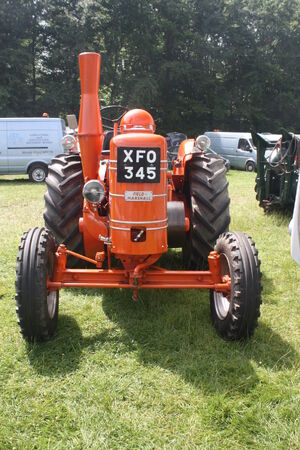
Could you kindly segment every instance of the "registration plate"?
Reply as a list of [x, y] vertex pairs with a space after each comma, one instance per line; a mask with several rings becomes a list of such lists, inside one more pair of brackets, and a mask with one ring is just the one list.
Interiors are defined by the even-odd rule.
[[160, 147], [147, 148], [139, 147], [140, 148], [124, 147], [119, 147], [117, 150], [117, 181], [124, 183], [160, 183]]

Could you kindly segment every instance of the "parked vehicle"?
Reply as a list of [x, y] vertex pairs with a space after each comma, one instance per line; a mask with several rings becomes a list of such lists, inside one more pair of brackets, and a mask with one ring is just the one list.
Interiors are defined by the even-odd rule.
[[203, 133], [211, 140], [211, 149], [221, 156], [229, 160], [231, 167], [252, 172], [256, 170], [256, 150], [251, 137], [251, 133], [241, 132], [222, 132], [216, 131], [214, 132], [207, 132]]
[[[280, 146], [280, 141], [283, 135], [279, 134], [265, 133], [267, 132], [264, 133], [259, 133], [259, 137], [260, 135], [265, 141], [265, 151], [264, 156], [268, 162], [274, 158], [277, 151], [276, 148], [278, 149], [278, 146]], [[257, 150], [258, 148], [257, 144], [256, 146], [256, 141], [253, 136], [253, 133], [252, 135], [252, 139]]]
[[[103, 143], [104, 137], [98, 98], [101, 55], [94, 53], [82, 53], [79, 57], [82, 96], [78, 132], [80, 154], [61, 155], [53, 159], [46, 182], [44, 219], [46, 228], [32, 228], [22, 236], [17, 259], [16, 282], [16, 309], [21, 333], [27, 340], [47, 340], [53, 336], [58, 321], [59, 297], [61, 288], [117, 288], [121, 297], [126, 289], [132, 289], [133, 299], [137, 300], [141, 289], [158, 289], [162, 298], [162, 289], [210, 289], [212, 321], [218, 333], [226, 340], [240, 340], [250, 337], [255, 330], [260, 313], [261, 293], [261, 275], [258, 254], [251, 237], [239, 232], [228, 232], [230, 221], [228, 187], [223, 161], [217, 156], [205, 152], [209, 139], [203, 136], [181, 142], [172, 171], [168, 172], [167, 143], [164, 137], [155, 133], [156, 127], [153, 117], [146, 110], [134, 109], [123, 113], [113, 120], [114, 128], [108, 151]], [[156, 265], [169, 248], [182, 248], [182, 270], [168, 270]], [[85, 267], [88, 262], [94, 269]], [[83, 268], [74, 269], [79, 263]]]
[[267, 212], [279, 208], [283, 210], [287, 209], [291, 209], [294, 205], [297, 187], [299, 165], [300, 141], [298, 136], [283, 129], [281, 135], [273, 135], [262, 133], [253, 133], [253, 140], [257, 148], [257, 174], [255, 187], [256, 197], [261, 207]]
[[43, 182], [47, 175], [48, 169], [48, 165], [56, 155], [63, 153], [62, 140], [64, 134], [65, 126], [64, 120], [57, 118], [0, 118], [0, 174], [4, 175], [11, 174], [28, 174], [31, 181], [38, 182]]
[[[295, 262], [300, 266], [300, 184], [297, 182], [297, 187], [294, 206], [293, 215], [292, 219], [289, 225], [289, 230], [291, 237], [291, 255]], [[298, 141], [299, 148], [300, 146], [300, 138]]]

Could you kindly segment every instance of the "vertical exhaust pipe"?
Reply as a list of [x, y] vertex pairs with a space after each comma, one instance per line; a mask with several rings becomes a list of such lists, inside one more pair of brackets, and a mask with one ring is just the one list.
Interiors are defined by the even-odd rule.
[[99, 97], [98, 97], [100, 73], [101, 58], [100, 54], [87, 52], [79, 54], [79, 67], [81, 86], [81, 101], [79, 119], [79, 125], [78, 132], [83, 171], [84, 178], [85, 182], [91, 179], [96, 179], [99, 165], [99, 161], [102, 149], [103, 137], [102, 122], [100, 112]]

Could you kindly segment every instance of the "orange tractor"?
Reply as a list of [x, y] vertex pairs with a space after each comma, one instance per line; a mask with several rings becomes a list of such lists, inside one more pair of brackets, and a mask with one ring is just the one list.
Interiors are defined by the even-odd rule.
[[[59, 292], [61, 288], [113, 288], [132, 289], [135, 301], [141, 289], [209, 289], [212, 320], [219, 334], [225, 339], [230, 340], [247, 338], [253, 334], [260, 313], [261, 293], [260, 261], [254, 243], [247, 235], [237, 232], [229, 232], [229, 200], [224, 163], [218, 156], [205, 152], [208, 143], [205, 137], [184, 140], [179, 147], [177, 158], [173, 162], [173, 170], [168, 172], [167, 147], [165, 138], [155, 133], [155, 121], [147, 111], [134, 109], [126, 112], [113, 122], [113, 133], [104, 137], [98, 97], [101, 55], [94, 53], [84, 53], [79, 56], [81, 84], [81, 103], [78, 134], [81, 154], [65, 154], [54, 158], [49, 168], [45, 198], [45, 228], [33, 228], [23, 234], [17, 259], [16, 292], [17, 314], [22, 335], [29, 340], [47, 340], [54, 334], [58, 318]], [[184, 270], [168, 270], [156, 265], [168, 248], [182, 248]]]

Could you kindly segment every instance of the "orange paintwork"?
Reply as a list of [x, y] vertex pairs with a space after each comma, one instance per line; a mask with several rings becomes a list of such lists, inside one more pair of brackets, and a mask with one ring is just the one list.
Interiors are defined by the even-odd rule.
[[104, 243], [99, 238], [100, 234], [104, 238], [108, 236], [108, 228], [107, 224], [108, 220], [107, 216], [101, 217], [98, 214], [97, 208], [94, 209], [92, 205], [89, 205], [86, 200], [84, 200], [83, 217], [79, 221], [79, 231], [83, 234], [85, 253], [89, 258], [93, 258], [97, 252], [103, 251], [104, 247]]
[[190, 160], [192, 158], [195, 141], [194, 139], [187, 139], [183, 141], [182, 141], [179, 147], [177, 161], [181, 164], [175, 165], [177, 164], [174, 165], [173, 176], [176, 175], [184, 175], [186, 162]]
[[185, 170], [186, 162], [192, 158], [195, 141], [194, 139], [188, 139], [183, 141], [182, 141], [179, 147], [178, 152], [178, 156], [176, 160], [173, 164], [172, 181], [175, 189], [182, 192], [184, 185]]
[[[67, 251], [64, 245], [60, 245], [56, 253], [55, 265], [53, 273], [53, 280], [47, 280], [47, 290], [58, 290], [62, 288], [78, 288], [82, 287], [101, 288], [132, 288], [137, 295], [138, 289], [162, 288], [167, 289], [183, 289], [187, 288], [204, 289], [212, 289], [229, 295], [231, 288], [231, 280], [229, 276], [221, 276], [220, 257], [217, 252], [211, 252], [208, 259], [209, 265], [209, 271], [171, 271], [153, 266], [148, 268], [147, 263], [143, 264], [136, 270], [131, 271], [119, 269], [108, 270], [104, 269], [66, 269], [66, 262], [67, 254], [74, 254], [74, 252]], [[154, 254], [149, 259], [149, 263], [153, 263], [155, 260]], [[94, 264], [97, 265], [97, 260], [88, 260]]]
[[145, 130], [154, 133], [156, 129], [156, 126], [153, 118], [150, 113], [144, 110], [140, 109], [134, 109], [127, 112], [122, 118], [120, 123], [120, 127], [121, 133], [130, 132], [134, 131], [137, 132], [144, 132]]
[[79, 132], [78, 132], [83, 171], [85, 181], [96, 178], [102, 146], [103, 138], [102, 124], [100, 112], [99, 100], [98, 96], [101, 58], [99, 54], [95, 53], [81, 53], [79, 56], [79, 65], [81, 84], [81, 102], [79, 120]]
[[[143, 274], [141, 282], [138, 286], [138, 289], [212, 289], [218, 292], [230, 293], [231, 281], [229, 277], [224, 277], [217, 283], [214, 282], [210, 271], [188, 271], [152, 270], [148, 269]], [[47, 290], [58, 290], [62, 288], [80, 288], [84, 287], [91, 288], [118, 288], [127, 289], [125, 288], [137, 289], [128, 271], [120, 269], [109, 270], [103, 269], [67, 269], [60, 274], [58, 281], [48, 281], [47, 286]]]
[[[126, 133], [114, 137], [111, 142], [110, 150], [109, 184], [110, 188], [110, 232], [112, 247], [111, 246], [112, 253], [116, 253], [126, 255], [142, 255], [159, 254], [167, 251], [167, 162], [166, 143], [165, 139], [161, 136], [150, 133]], [[118, 147], [141, 147], [146, 148], [159, 147], [161, 151], [160, 176], [160, 183], [123, 183], [117, 182], [117, 151]], [[147, 201], [125, 201], [125, 191], [143, 191], [152, 192], [153, 198], [151, 202]], [[146, 230], [146, 240], [143, 242], [133, 242], [131, 239], [131, 228], [142, 228], [143, 226]]]
[[[217, 252], [211, 252], [208, 259], [209, 271], [169, 271], [153, 265], [167, 249], [167, 201], [184, 201], [186, 216], [186, 232], [189, 228], [189, 213], [185, 195], [183, 191], [186, 162], [193, 157], [194, 139], [183, 141], [179, 148], [178, 157], [174, 164], [173, 174], [167, 174], [167, 151], [166, 140], [161, 136], [153, 134], [155, 127], [154, 123], [143, 131], [139, 126], [146, 125], [134, 122], [127, 124], [133, 126], [132, 131], [124, 129], [122, 134], [117, 134], [117, 125], [114, 126], [114, 136], [110, 144], [109, 166], [99, 168], [103, 138], [102, 126], [98, 96], [101, 58], [97, 53], [82, 53], [79, 57], [81, 84], [81, 102], [79, 122], [79, 139], [84, 178], [85, 182], [91, 179], [101, 179], [105, 192], [105, 197], [99, 205], [90, 204], [84, 200], [83, 216], [79, 221], [79, 227], [84, 239], [85, 255], [80, 255], [70, 251], [63, 245], [59, 246], [56, 253], [52, 280], [48, 279], [47, 286], [49, 290], [58, 290], [62, 288], [85, 287], [112, 288], [132, 288], [135, 299], [139, 288], [202, 288], [214, 289], [229, 295], [231, 281], [229, 277], [222, 277], [220, 265], [220, 257]], [[119, 147], [132, 148], [160, 148], [160, 180], [156, 183], [134, 182], [117, 182], [117, 155]], [[96, 269], [66, 269], [67, 254], [77, 257], [95, 265]], [[132, 228], [146, 232], [146, 239], [133, 242]], [[124, 269], [111, 269], [111, 253], [121, 260]], [[101, 269], [106, 255], [108, 260], [108, 269]], [[139, 118], [131, 111], [128, 115], [130, 120]], [[131, 193], [128, 197], [128, 191], [135, 192], [134, 199], [139, 197], [139, 201], [134, 201]]]

